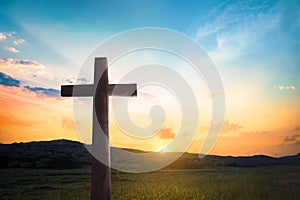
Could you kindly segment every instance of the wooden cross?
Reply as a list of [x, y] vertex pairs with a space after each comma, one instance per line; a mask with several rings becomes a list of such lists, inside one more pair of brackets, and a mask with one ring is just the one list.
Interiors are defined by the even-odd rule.
[[[108, 111], [108, 97], [112, 95], [123, 96], [137, 96], [137, 84], [109, 84], [108, 75], [107, 58], [102, 57], [100, 58], [95, 58], [94, 72], [94, 84], [88, 85], [61, 85], [61, 96], [66, 97], [70, 97], [74, 96], [81, 97], [93, 97], [93, 118], [92, 149], [93, 152], [101, 152], [101, 156], [106, 160], [106, 163], [110, 163], [110, 148], [109, 139], [103, 141], [99, 141], [99, 134], [100, 134], [97, 130], [100, 125], [104, 134], [109, 138], [109, 124], [108, 120], [109, 116]], [[95, 158], [93, 156], [92, 161], [92, 166], [91, 171], [92, 175], [91, 186], [91, 200], [98, 200], [100, 199], [107, 200], [111, 199], [111, 178], [110, 167], [104, 164]]]

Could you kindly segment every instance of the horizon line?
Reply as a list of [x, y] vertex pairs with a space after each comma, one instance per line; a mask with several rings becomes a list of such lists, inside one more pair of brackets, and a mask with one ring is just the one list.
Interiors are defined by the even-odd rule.
[[[225, 155], [207, 154], [203, 154], [187, 152], [174, 152], [170, 151], [168, 152], [150, 151], [146, 151], [141, 149], [137, 149], [133, 148], [125, 147], [111, 146], [111, 148], [116, 148], [132, 150], [136, 150], [144, 152], [161, 153], [165, 154], [168, 153], [185, 153], [197, 155], [213, 156], [226, 157], [248, 157], [261, 156], [265, 156], [273, 158], [280, 158], [284, 157], [295, 156], [300, 154], [300, 152], [299, 152], [295, 154], [290, 154], [281, 156], [277, 156], [264, 154], [260, 154], [244, 155]], [[61, 139], [43, 140], [36, 140], [30, 141], [20, 142], [4, 143], [0, 142], [0, 145], [6, 145], [19, 144], [28, 143], [32, 143], [37, 142], [35, 143], [42, 142], [47, 142], [60, 141], [64, 140], [66, 141], [79, 143], [83, 145], [92, 145], [90, 144], [86, 144], [76, 140], [74, 140], [63, 138], [59, 138]]]

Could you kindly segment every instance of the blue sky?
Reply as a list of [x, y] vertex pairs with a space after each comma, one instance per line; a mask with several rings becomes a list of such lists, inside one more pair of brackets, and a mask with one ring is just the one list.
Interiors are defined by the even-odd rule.
[[[240, 126], [250, 131], [269, 131], [287, 127], [299, 127], [299, 118], [295, 117], [300, 111], [299, 98], [300, 81], [299, 77], [300, 67], [300, 2], [296, 0], [292, 1], [176, 1], [172, 0], [154, 1], [94, 1], [44, 0], [12, 1], [2, 0], [0, 8], [0, 60], [1, 84], [6, 86], [10, 84], [4, 82], [13, 80], [25, 90], [36, 91], [48, 91], [56, 93], [61, 84], [72, 82], [85, 59], [98, 44], [117, 33], [131, 29], [146, 27], [159, 27], [172, 29], [180, 32], [190, 37], [203, 47], [216, 65], [224, 84], [227, 104], [227, 120]], [[240, 110], [250, 110], [241, 117]], [[276, 116], [280, 114], [285, 116], [284, 120]]]
[[[299, 73], [297, 53], [300, 47], [299, 40], [299, 1], [255, 1], [251, 2], [219, 1], [211, 1], [207, 2], [195, 1], [186, 2], [182, 1], [83, 1], [44, 1], [1, 1], [0, 16], [0, 28], [3, 33], [16, 32], [16, 36], [27, 40], [27, 44], [19, 47], [21, 51], [18, 55], [1, 49], [2, 57], [15, 57], [26, 59], [38, 60], [42, 63], [53, 67], [76, 68], [94, 47], [102, 41], [112, 35], [130, 29], [151, 26], [169, 28], [182, 32], [198, 41], [209, 53], [222, 52], [224, 58], [225, 52], [232, 51], [233, 55], [226, 55], [226, 61], [230, 60], [229, 65], [233, 62], [242, 67], [252, 66], [271, 71], [280, 77], [281, 84], [289, 84], [290, 78], [295, 79], [295, 74]], [[267, 59], [271, 61], [264, 65], [254, 62]], [[226, 63], [223, 59], [220, 67]], [[289, 70], [290, 74], [281, 73]], [[70, 73], [74, 73], [71, 69]]]
[[[48, 80], [38, 80], [34, 86], [54, 87], [58, 89], [61, 82], [67, 77], [72, 77], [76, 75], [83, 61], [100, 42], [117, 33], [131, 29], [150, 26], [168, 28], [181, 32], [196, 40], [208, 53], [223, 76], [225, 87], [232, 88], [238, 84], [256, 82], [261, 84], [261, 93], [272, 94], [275, 85], [294, 86], [299, 85], [299, 56], [300, 44], [299, 40], [300, 30], [299, 1], [293, 1], [211, 1], [207, 2], [195, 1], [186, 2], [181, 1], [81, 1], [3, 1], [0, 10], [1, 16], [0, 30], [5, 33], [15, 32], [14, 39], [23, 38], [27, 41], [15, 48], [20, 52], [13, 53], [4, 49], [6, 45], [10, 45], [8, 40], [2, 42], [3, 47], [0, 51], [2, 58], [9, 58], [34, 60], [46, 66], [52, 78]], [[243, 74], [248, 70], [249, 74]]]

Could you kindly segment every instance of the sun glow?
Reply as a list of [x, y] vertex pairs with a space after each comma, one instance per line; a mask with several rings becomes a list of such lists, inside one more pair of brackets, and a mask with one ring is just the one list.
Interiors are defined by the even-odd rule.
[[155, 152], [164, 153], [168, 152], [167, 148], [163, 147], [161, 147]]

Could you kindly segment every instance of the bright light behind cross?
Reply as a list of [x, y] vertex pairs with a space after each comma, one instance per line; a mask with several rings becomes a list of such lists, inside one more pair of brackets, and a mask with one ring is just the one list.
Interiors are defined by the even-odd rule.
[[[146, 28], [124, 32], [109, 39], [98, 46], [85, 61], [77, 78], [86, 78], [92, 82], [93, 78], [91, 68], [94, 57], [104, 56], [108, 58], [108, 71], [111, 84], [118, 83], [137, 83], [138, 94], [136, 98], [110, 97], [109, 107], [110, 111], [110, 144], [115, 147], [138, 149], [154, 152], [158, 150], [180, 152], [166, 155], [163, 160], [157, 158], [155, 153], [137, 153], [114, 147], [111, 151], [111, 167], [125, 172], [146, 172], [161, 169], [176, 160], [183, 152], [187, 151], [195, 139], [203, 141], [202, 147], [198, 146], [200, 154], [206, 154], [211, 150], [219, 136], [223, 123], [225, 105], [224, 100], [222, 82], [213, 64], [203, 50], [191, 39], [177, 32], [165, 29], [155, 28]], [[91, 143], [91, 117], [87, 117], [92, 113], [91, 101], [83, 98], [74, 99], [74, 114], [79, 135], [84, 143]], [[199, 131], [202, 127], [207, 127], [205, 132]], [[101, 156], [93, 155], [101, 161]]]

